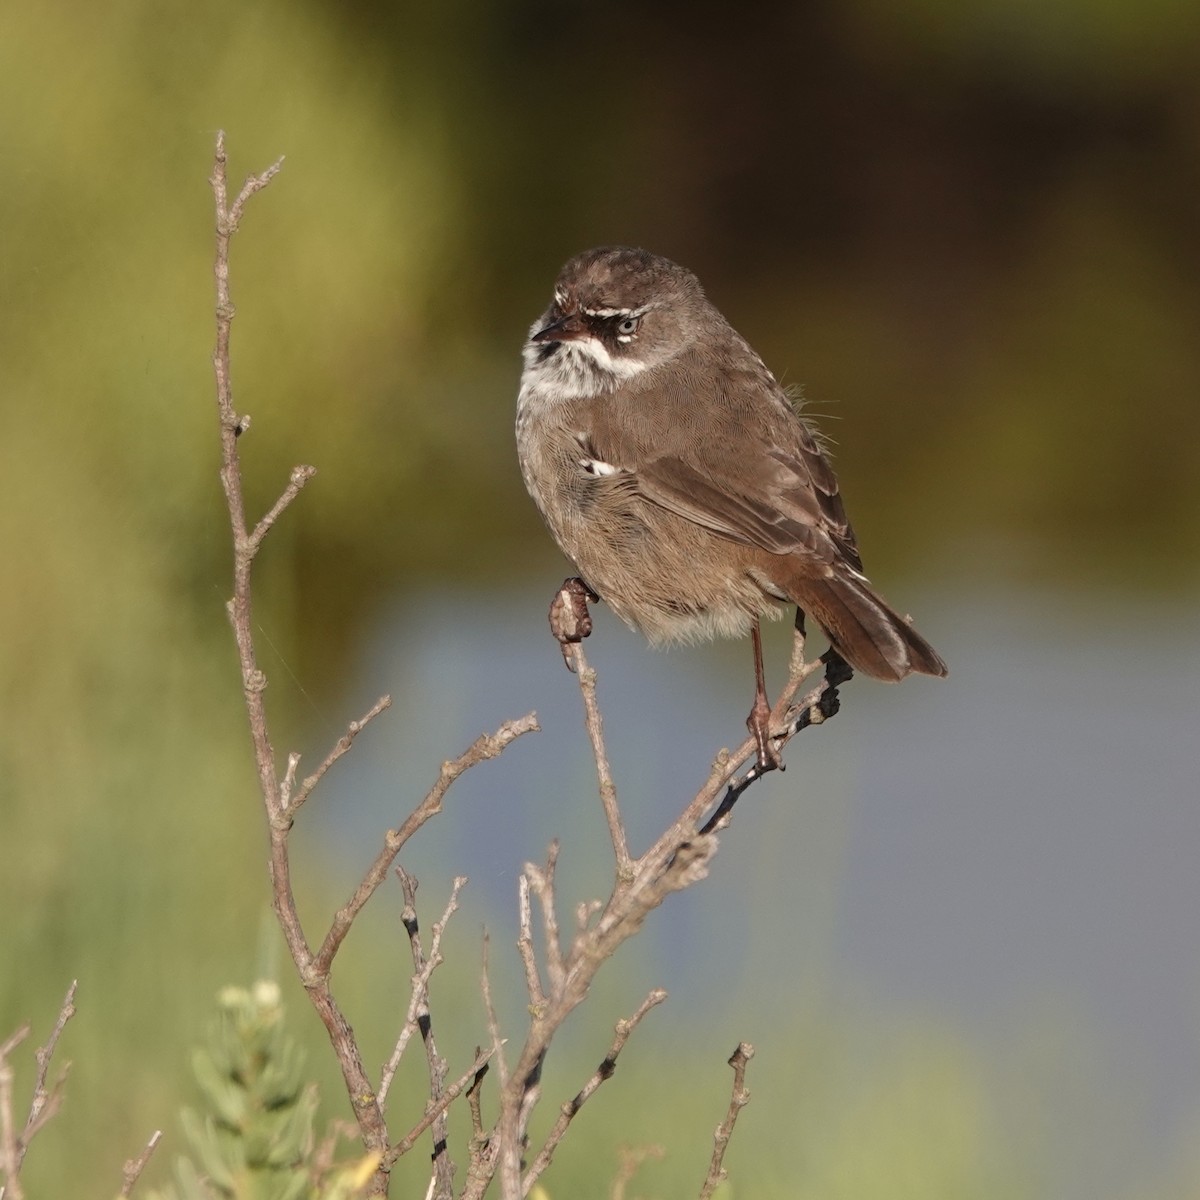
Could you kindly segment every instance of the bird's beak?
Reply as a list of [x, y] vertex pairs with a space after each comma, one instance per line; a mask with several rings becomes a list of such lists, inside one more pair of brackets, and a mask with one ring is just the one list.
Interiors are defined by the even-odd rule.
[[590, 333], [580, 313], [576, 311], [563, 314], [533, 334], [531, 341], [538, 343], [549, 342], [562, 342], [589, 337]]

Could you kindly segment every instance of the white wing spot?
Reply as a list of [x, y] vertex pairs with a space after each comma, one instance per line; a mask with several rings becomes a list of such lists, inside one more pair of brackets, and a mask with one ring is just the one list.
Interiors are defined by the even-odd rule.
[[611, 476], [621, 473], [623, 469], [603, 461], [590, 458], [581, 458], [578, 463], [590, 474], [600, 477]]

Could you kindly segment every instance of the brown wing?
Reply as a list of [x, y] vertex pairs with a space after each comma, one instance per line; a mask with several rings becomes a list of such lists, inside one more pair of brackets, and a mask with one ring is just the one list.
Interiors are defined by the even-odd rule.
[[798, 553], [826, 562], [841, 561], [860, 573], [862, 567], [853, 530], [847, 519], [835, 476], [811, 427], [797, 414], [774, 379], [751, 352], [741, 372], [717, 374], [698, 363], [674, 376], [681, 382], [665, 394], [661, 383], [654, 396], [619, 393], [591, 433], [598, 455], [632, 475], [637, 492], [647, 500], [729, 538], [782, 555]]

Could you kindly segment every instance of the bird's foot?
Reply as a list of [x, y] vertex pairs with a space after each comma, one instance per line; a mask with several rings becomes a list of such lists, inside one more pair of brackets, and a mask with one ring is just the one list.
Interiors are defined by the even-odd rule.
[[549, 611], [549, 621], [552, 633], [559, 643], [568, 669], [575, 671], [569, 647], [590, 635], [593, 625], [588, 606], [589, 600], [595, 602], [600, 598], [578, 577], [572, 577], [565, 580], [551, 603]]
[[757, 764], [760, 774], [775, 769], [782, 770], [786, 769], [779, 751], [773, 744], [770, 728], [771, 709], [764, 695], [758, 695], [746, 723], [755, 741], [757, 754]]

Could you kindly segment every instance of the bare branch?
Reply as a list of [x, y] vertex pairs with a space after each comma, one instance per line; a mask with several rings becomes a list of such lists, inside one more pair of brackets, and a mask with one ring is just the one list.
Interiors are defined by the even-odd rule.
[[123, 1184], [118, 1196], [119, 1200], [124, 1200], [131, 1195], [134, 1186], [140, 1177], [157, 1147], [162, 1137], [162, 1130], [156, 1130], [151, 1136], [141, 1153], [134, 1159], [127, 1160], [123, 1169]]
[[491, 1041], [501, 1087], [506, 1087], [508, 1079], [508, 1070], [503, 1048], [504, 1042], [500, 1035], [499, 1026], [491, 990], [489, 965], [490, 949], [490, 937], [485, 927], [482, 940], [481, 988], [489, 1034]]
[[52, 1086], [47, 1086], [49, 1068], [59, 1039], [68, 1021], [74, 1016], [76, 1011], [74, 1003], [78, 981], [72, 980], [63, 1001], [54, 1027], [46, 1042], [35, 1053], [37, 1069], [32, 1100], [24, 1131], [20, 1138], [22, 1156], [32, 1138], [54, 1115], [61, 1105], [64, 1087], [70, 1064], [65, 1065]]
[[[572, 1011], [584, 999], [599, 968], [623, 942], [638, 932], [651, 912], [671, 894], [704, 878], [719, 845], [715, 833], [727, 825], [736, 799], [762, 774], [754, 764], [738, 779], [738, 766], [757, 754], [754, 739], [748, 736], [736, 750], [719, 755], [705, 784], [678, 817], [640, 858], [629, 858], [595, 702], [595, 677], [580, 643], [566, 643], [564, 653], [580, 681], [587, 729], [593, 745], [600, 788], [618, 865], [613, 891], [596, 916], [596, 905], [579, 905], [572, 945], [556, 959], [557, 925], [552, 915], [547, 940], [548, 989], [543, 990], [533, 944], [529, 890], [538, 891], [546, 921], [545, 903], [553, 904], [553, 877], [527, 865], [520, 881], [520, 949], [531, 999], [531, 1022], [522, 1050], [509, 1078], [501, 1085], [501, 1108], [489, 1148], [499, 1141], [499, 1150], [478, 1165], [499, 1172], [502, 1200], [519, 1200], [527, 1193], [532, 1173], [521, 1174], [528, 1114], [539, 1096], [542, 1067], [552, 1038]], [[850, 676], [837, 656], [826, 655], [824, 679], [796, 702], [798, 687], [822, 665], [804, 663], [802, 634], [796, 635], [791, 675], [772, 712], [772, 741], [781, 746], [807, 725], [819, 723], [837, 711], [837, 686]]]
[[[423, 952], [416, 909], [417, 880], [398, 865], [396, 871], [401, 883], [405, 901], [401, 918], [408, 934], [415, 973], [412, 980], [410, 1001], [404, 1025], [392, 1055], [382, 1074], [378, 1100], [382, 1106], [413, 1030], [420, 1029], [425, 1047], [430, 1084], [430, 1098], [435, 1102], [440, 1098], [449, 1066], [437, 1050], [428, 998], [431, 974], [443, 961], [440, 949], [443, 932], [452, 914], [457, 910], [459, 893], [469, 880], [463, 876], [455, 877], [451, 895], [440, 921], [434, 922], [428, 956]], [[450, 1200], [455, 1166], [449, 1154], [446, 1116], [444, 1112], [432, 1125], [434, 1174], [431, 1184], [431, 1195], [439, 1200]]]
[[561, 989], [564, 974], [563, 957], [557, 920], [554, 881], [559, 845], [555, 839], [550, 845], [544, 870], [530, 864], [525, 865], [525, 877], [537, 898], [542, 916], [547, 972], [551, 990]]
[[428, 999], [428, 985], [433, 972], [443, 961], [440, 951], [440, 942], [443, 930], [450, 917], [457, 909], [458, 894], [468, 881], [466, 877], [455, 877], [451, 896], [440, 922], [434, 924], [430, 952], [427, 959], [422, 950], [415, 906], [416, 880], [398, 865], [396, 869], [406, 899], [401, 919], [408, 933], [416, 973], [412, 976], [410, 998], [405, 1020], [392, 1054], [382, 1070], [378, 1101], [383, 1105], [412, 1034], [422, 1022], [429, 1020]]
[[584, 703], [586, 728], [591, 742], [596, 765], [600, 796], [613, 847], [618, 880], [627, 879], [632, 871], [623, 819], [620, 811], [603, 736], [603, 724], [596, 697], [596, 674], [588, 665], [581, 643], [564, 644], [564, 653], [569, 655], [568, 664], [577, 674]]
[[632, 1017], [618, 1021], [615, 1030], [615, 1036], [607, 1054], [574, 1098], [562, 1105], [559, 1117], [538, 1154], [529, 1168], [523, 1181], [524, 1194], [528, 1195], [535, 1182], [550, 1164], [554, 1153], [576, 1114], [601, 1085], [615, 1073], [618, 1057], [631, 1034], [647, 1013], [668, 997], [664, 989], [653, 989]]
[[4, 1178], [4, 1186], [0, 1190], [0, 1200], [23, 1200], [24, 1193], [20, 1178], [24, 1157], [33, 1138], [60, 1110], [70, 1063], [64, 1065], [52, 1085], [48, 1082], [51, 1063], [63, 1030], [76, 1011], [74, 1003], [78, 983], [75, 979], [69, 986], [59, 1010], [55, 1024], [45, 1043], [35, 1051], [36, 1073], [28, 1112], [22, 1129], [18, 1132], [15, 1118], [13, 1095], [14, 1075], [10, 1060], [12, 1052], [26, 1040], [32, 1028], [27, 1022], [0, 1043], [0, 1171]]
[[532, 912], [529, 874], [532, 864], [527, 864], [519, 880], [519, 926], [520, 932], [517, 945], [524, 968], [531, 1012], [537, 1020], [545, 1009], [546, 1000], [540, 978], [532, 936]]
[[699, 1194], [699, 1200], [709, 1200], [718, 1185], [727, 1178], [727, 1172], [723, 1166], [724, 1156], [740, 1111], [750, 1100], [750, 1092], [745, 1086], [745, 1076], [747, 1064], [754, 1054], [754, 1048], [750, 1043], [740, 1042], [728, 1061], [734, 1072], [734, 1078], [730, 1104], [725, 1118], [714, 1133], [714, 1148], [707, 1176]]
[[16, 1131], [13, 1103], [13, 1086], [14, 1076], [9, 1056], [30, 1034], [30, 1026], [26, 1023], [0, 1044], [0, 1169], [6, 1185], [0, 1195], [11, 1200], [24, 1200], [24, 1192], [19, 1178], [22, 1154]]
[[318, 972], [326, 974], [354, 919], [386, 877], [392, 864], [411, 836], [441, 810], [443, 797], [451, 785], [466, 771], [484, 761], [498, 756], [519, 736], [540, 729], [535, 712], [530, 712], [525, 717], [504, 722], [494, 734], [483, 734], [458, 758], [443, 763], [437, 780], [431, 790], [398, 829], [389, 830], [385, 836], [384, 845], [349, 901], [337, 911], [313, 964]]
[[[484, 1134], [482, 1122], [481, 1095], [482, 1083], [490, 1066], [486, 1063], [476, 1074], [467, 1092], [467, 1098], [472, 1124], [472, 1148], [473, 1152], [476, 1144], [482, 1141]], [[475, 1046], [475, 1053], [477, 1058], [481, 1053], [481, 1047]]]
[[[350, 723], [346, 732], [338, 741], [313, 773], [306, 777], [290, 803], [285, 803], [284, 807], [293, 815], [306, 800], [332, 766], [350, 750], [357, 736], [377, 717], [391, 706], [391, 695], [385, 694], [378, 699], [369, 711], [357, 720]], [[289, 756], [289, 775], [294, 779], [295, 772]]]
[[[251, 581], [253, 563], [267, 530], [311, 475], [311, 468], [297, 468], [286, 491], [251, 534], [247, 529], [238, 439], [248, 427], [248, 419], [238, 415], [233, 402], [230, 350], [231, 328], [235, 313], [229, 290], [229, 246], [249, 198], [268, 185], [279, 169], [282, 159], [260, 175], [249, 177], [231, 206], [228, 202], [224, 133], [218, 134], [212, 182], [216, 213], [216, 246], [214, 269], [216, 292], [216, 341], [213, 358], [221, 447], [220, 476], [229, 514], [234, 563], [233, 593], [227, 607], [237, 649], [244, 696], [261, 793], [268, 822], [273, 907], [291, 956], [316, 1012], [324, 1024], [336, 1055], [366, 1150], [383, 1155], [391, 1139], [362, 1062], [362, 1057], [352, 1029], [330, 992], [327, 971], [315, 971], [312, 952], [298, 915], [291, 880], [287, 839], [293, 821], [278, 777], [263, 696], [268, 680], [256, 662]], [[382, 1162], [368, 1186], [369, 1195], [386, 1195], [387, 1171]], [[294, 781], [295, 768], [289, 758], [288, 791]]]
[[423, 1118], [415, 1125], [397, 1142], [390, 1149], [387, 1156], [389, 1165], [408, 1152], [423, 1134], [468, 1087], [472, 1085], [477, 1076], [492, 1056], [494, 1052], [490, 1049], [477, 1054], [471, 1067], [444, 1091], [440, 1097], [429, 1105]]
[[248, 546], [251, 554], [257, 554], [266, 535], [286, 508], [294, 501], [304, 486], [316, 475], [316, 468], [310, 465], [298, 465], [293, 469], [287, 486], [269, 510], [261, 517], [248, 537]]

